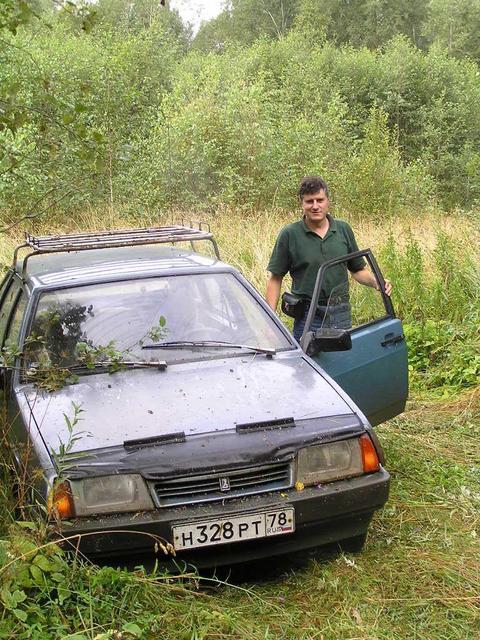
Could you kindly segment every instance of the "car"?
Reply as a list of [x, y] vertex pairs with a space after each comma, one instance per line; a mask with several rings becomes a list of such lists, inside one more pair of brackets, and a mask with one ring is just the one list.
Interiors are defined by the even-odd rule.
[[[374, 426], [402, 412], [408, 393], [406, 346], [402, 328], [388, 296], [360, 286], [356, 290], [377, 296], [374, 302], [359, 298], [356, 325], [349, 330], [328, 328], [312, 331], [310, 316], [299, 344], [257, 291], [235, 268], [221, 261], [216, 241], [208, 226], [174, 226], [52, 236], [26, 236], [25, 244], [18, 248], [0, 289], [0, 334], [4, 409], [9, 419], [8, 445], [19, 477], [28, 479], [31, 495], [23, 511], [46, 505], [56, 537], [88, 556], [130, 558], [154, 552], [199, 566], [230, 564], [338, 543], [349, 549], [361, 549], [372, 515], [387, 502], [390, 478]], [[342, 269], [353, 254], [326, 263], [319, 271], [312, 309], [316, 304], [327, 269]], [[364, 256], [382, 289], [383, 278], [373, 255], [368, 248], [354, 255]]]

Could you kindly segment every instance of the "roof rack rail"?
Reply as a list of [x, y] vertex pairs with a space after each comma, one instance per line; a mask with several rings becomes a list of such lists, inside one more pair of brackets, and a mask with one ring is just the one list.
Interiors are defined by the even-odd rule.
[[25, 275], [27, 262], [30, 257], [38, 254], [68, 252], [106, 248], [184, 242], [190, 242], [193, 250], [195, 241], [207, 240], [212, 243], [216, 257], [220, 259], [219, 249], [208, 224], [200, 222], [196, 223], [159, 227], [137, 228], [63, 235], [35, 236], [25, 233], [25, 243], [15, 248], [13, 263], [16, 267], [19, 249], [29, 247], [34, 250], [25, 256], [23, 263], [22, 276]]

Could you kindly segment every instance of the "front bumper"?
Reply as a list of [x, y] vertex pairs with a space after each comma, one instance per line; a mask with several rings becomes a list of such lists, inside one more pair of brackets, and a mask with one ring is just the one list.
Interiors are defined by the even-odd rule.
[[62, 525], [62, 537], [68, 538], [67, 545], [91, 557], [117, 556], [127, 560], [136, 555], [153, 554], [155, 549], [155, 538], [172, 543], [172, 526], [180, 524], [276, 509], [282, 509], [291, 505], [295, 510], [295, 532], [290, 534], [211, 546], [177, 553], [176, 560], [180, 562], [191, 562], [197, 566], [220, 566], [312, 548], [366, 533], [374, 511], [382, 507], [388, 499], [390, 476], [383, 468], [379, 472], [359, 477], [306, 488], [301, 491], [290, 489], [284, 492], [270, 493], [219, 502], [164, 509], [132, 514], [121, 514], [88, 519], [81, 518]]

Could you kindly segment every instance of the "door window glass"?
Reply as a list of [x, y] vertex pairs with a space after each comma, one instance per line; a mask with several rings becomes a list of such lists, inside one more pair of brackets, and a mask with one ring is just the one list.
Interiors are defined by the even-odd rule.
[[[347, 267], [347, 262], [328, 267], [325, 271], [325, 275], [323, 279], [324, 284], [320, 292], [319, 303], [315, 319], [317, 326], [313, 328], [330, 328], [351, 329], [376, 320], [387, 315], [387, 313], [381, 293], [371, 286], [362, 285], [355, 281]], [[375, 280], [374, 274], [369, 264], [366, 264], [365, 271]]]

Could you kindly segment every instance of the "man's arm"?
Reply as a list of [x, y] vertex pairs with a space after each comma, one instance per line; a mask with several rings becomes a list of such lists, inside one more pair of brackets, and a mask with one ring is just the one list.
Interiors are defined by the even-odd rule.
[[[354, 280], [355, 280], [359, 283], [379, 290], [378, 284], [376, 279], [373, 273], [366, 267], [364, 268], [352, 273], [351, 274]], [[392, 285], [389, 280], [385, 279], [385, 293], [390, 297], [392, 289]]]
[[276, 311], [277, 306], [280, 295], [281, 288], [283, 277], [275, 274], [270, 273], [267, 282], [266, 294], [265, 298], [267, 303], [273, 311]]

